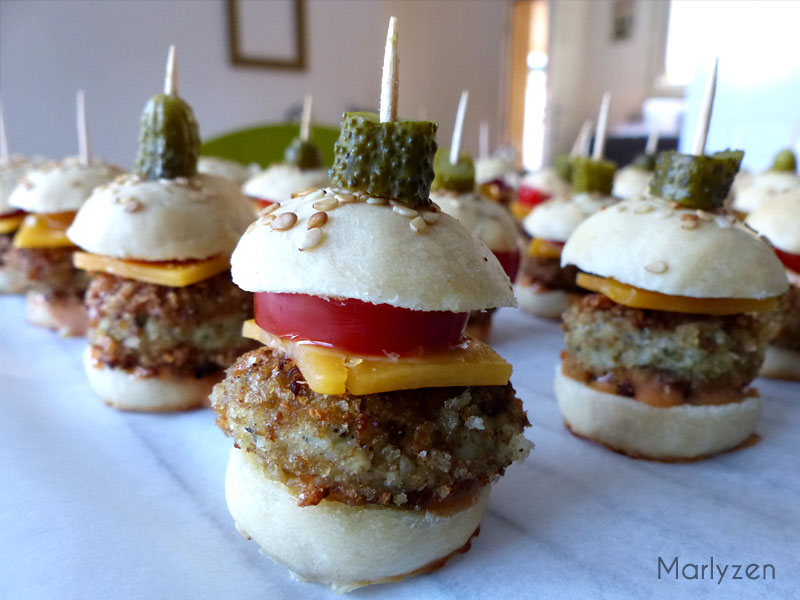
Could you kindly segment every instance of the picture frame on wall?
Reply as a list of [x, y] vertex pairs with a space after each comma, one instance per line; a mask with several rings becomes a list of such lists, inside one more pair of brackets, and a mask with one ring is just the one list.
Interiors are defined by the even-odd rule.
[[306, 69], [305, 0], [227, 0], [229, 44], [229, 53], [232, 64], [238, 66], [301, 71]]

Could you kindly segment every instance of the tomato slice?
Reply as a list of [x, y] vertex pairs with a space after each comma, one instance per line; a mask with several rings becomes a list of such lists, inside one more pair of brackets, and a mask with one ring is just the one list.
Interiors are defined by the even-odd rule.
[[516, 249], [508, 251], [492, 251], [497, 258], [504, 270], [510, 279], [512, 283], [514, 283], [519, 269], [521, 258], [520, 251]]
[[795, 254], [782, 251], [776, 248], [774, 248], [776, 254], [786, 268], [800, 274], [800, 254]]
[[446, 311], [418, 311], [381, 304], [374, 304], [351, 298], [325, 298], [303, 294], [259, 292], [254, 295], [255, 321], [266, 332], [279, 337], [296, 341], [306, 341], [360, 354], [378, 356], [387, 354], [410, 355], [456, 346], [461, 342], [469, 314]]
[[265, 208], [275, 203], [275, 201], [257, 197], [253, 196], [248, 196], [257, 206], [260, 210], [261, 209]]
[[5, 219], [16, 218], [27, 214], [25, 210], [17, 209], [10, 212], [5, 213], [0, 216], [0, 220]]
[[528, 207], [533, 207], [545, 201], [551, 197], [551, 195], [536, 188], [525, 186], [520, 186], [518, 193], [518, 199], [521, 204]]

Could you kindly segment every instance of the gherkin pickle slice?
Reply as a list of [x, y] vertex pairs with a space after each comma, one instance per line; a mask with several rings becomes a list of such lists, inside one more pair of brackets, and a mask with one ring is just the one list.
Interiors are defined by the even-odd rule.
[[789, 172], [795, 172], [797, 169], [797, 160], [793, 151], [789, 149], [784, 149], [775, 156], [771, 169], [772, 171]]
[[313, 169], [319, 169], [322, 165], [322, 158], [319, 149], [311, 141], [305, 141], [301, 138], [297, 137], [288, 145], [284, 153], [284, 161], [289, 164], [297, 167], [302, 170]]
[[655, 168], [656, 160], [656, 154], [639, 153], [634, 159], [631, 163], [631, 166], [644, 170], [652, 172]]
[[598, 193], [606, 196], [611, 194], [616, 165], [613, 161], [605, 160], [596, 160], [586, 157], [577, 157], [573, 158], [572, 177], [573, 189], [575, 193]]
[[328, 175], [332, 184], [353, 190], [364, 191], [373, 195], [396, 199], [412, 206], [425, 206], [430, 203], [429, 194], [434, 175], [433, 162], [437, 147], [436, 138], [437, 124], [433, 122], [401, 120], [381, 123], [377, 113], [365, 112], [344, 113], [339, 136], [334, 147], [334, 163]]
[[434, 161], [435, 177], [432, 184], [432, 190], [447, 190], [459, 193], [469, 192], [473, 190], [475, 185], [475, 171], [472, 158], [466, 154], [461, 155], [456, 165], [451, 165], [449, 157], [449, 149], [440, 148], [436, 153]]
[[573, 167], [573, 157], [566, 154], [563, 154], [556, 156], [554, 167], [556, 172], [562, 180], [568, 183], [572, 183]]
[[659, 155], [654, 174], [650, 184], [650, 194], [666, 200], [675, 201], [685, 206], [705, 210], [711, 210], [721, 207], [728, 194], [734, 178], [739, 169], [744, 152], [728, 150], [710, 155], [699, 156], [684, 154], [673, 151], [664, 152]]
[[200, 143], [199, 129], [192, 108], [183, 100], [175, 95], [157, 94], [146, 105], [141, 118], [141, 130], [135, 168], [137, 174], [146, 179], [173, 179], [179, 177], [190, 177], [196, 174]]

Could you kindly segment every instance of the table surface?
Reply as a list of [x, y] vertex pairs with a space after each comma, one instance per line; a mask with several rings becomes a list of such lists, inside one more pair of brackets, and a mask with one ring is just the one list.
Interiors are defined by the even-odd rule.
[[[527, 434], [537, 446], [525, 464], [512, 466], [494, 488], [480, 534], [469, 553], [456, 557], [443, 570], [397, 583], [352, 591], [353, 598], [571, 598], [794, 598], [800, 586], [800, 461], [795, 453], [800, 425], [800, 384], [759, 379], [757, 384], [765, 401], [758, 445], [697, 463], [666, 464], [630, 459], [570, 435], [564, 427], [552, 391], [554, 368], [562, 342], [559, 326], [507, 308], [497, 312], [491, 342], [514, 367], [513, 383], [533, 423]], [[215, 425], [211, 410], [164, 415], [121, 413], [102, 404], [90, 393], [82, 368], [83, 339], [66, 339], [24, 323], [24, 300], [19, 297], [1, 297], [0, 302], [0, 399], [5, 413], [0, 421], [0, 598], [301, 598], [336, 597], [325, 587], [293, 581], [286, 569], [272, 562], [236, 532], [224, 500], [224, 475], [231, 443]], [[717, 565], [773, 564], [774, 571], [758, 569], [768, 579], [748, 580], [744, 566], [736, 579], [733, 565], [720, 581]], [[675, 580], [676, 568], [658, 578], [658, 557], [670, 566], [676, 556], [683, 575]], [[713, 557], [715, 578], [701, 568]], [[695, 565], [704, 579], [691, 580]]]

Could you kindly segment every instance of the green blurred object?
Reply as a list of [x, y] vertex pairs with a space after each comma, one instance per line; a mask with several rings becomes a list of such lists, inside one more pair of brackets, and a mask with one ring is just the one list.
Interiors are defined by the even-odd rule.
[[284, 153], [284, 159], [285, 163], [295, 166], [302, 170], [313, 169], [318, 169], [322, 167], [322, 158], [319, 150], [313, 142], [303, 140], [298, 136], [288, 145]]
[[191, 106], [177, 95], [157, 94], [147, 102], [141, 117], [141, 130], [135, 168], [137, 174], [148, 180], [169, 179], [180, 177], [191, 177], [196, 173], [200, 140], [198, 126]]
[[790, 149], [784, 149], [776, 154], [770, 170], [782, 172], [795, 172], [797, 169], [797, 160], [794, 152]]
[[616, 169], [616, 164], [612, 161], [603, 159], [598, 161], [587, 157], [574, 157], [572, 164], [572, 181], [574, 193], [598, 193], [606, 196], [610, 195], [613, 185], [613, 181]]
[[631, 163], [631, 166], [644, 170], [652, 172], [655, 168], [657, 157], [655, 154], [639, 153], [634, 159]]
[[[283, 162], [286, 149], [298, 135], [299, 127], [297, 123], [278, 123], [261, 125], [224, 134], [207, 140], [202, 145], [199, 153], [203, 156], [212, 156], [236, 161], [242, 164], [256, 163], [263, 167]], [[332, 166], [334, 157], [333, 146], [339, 134], [339, 128], [322, 125], [311, 125], [311, 139], [320, 151], [324, 166]]]
[[671, 151], [660, 153], [650, 185], [650, 193], [665, 200], [674, 201], [691, 208], [710, 210], [721, 207], [728, 194], [734, 178], [739, 169], [744, 153], [740, 151], [727, 150], [709, 155], [697, 156]]
[[475, 186], [475, 171], [472, 157], [467, 154], [461, 154], [456, 165], [451, 165], [449, 156], [450, 152], [450, 148], [439, 148], [435, 154], [434, 163], [435, 176], [431, 188], [433, 190], [447, 190], [458, 193], [463, 193], [472, 191]]
[[567, 154], [556, 155], [554, 166], [556, 172], [563, 181], [571, 184], [573, 175], [573, 166], [574, 158]]

